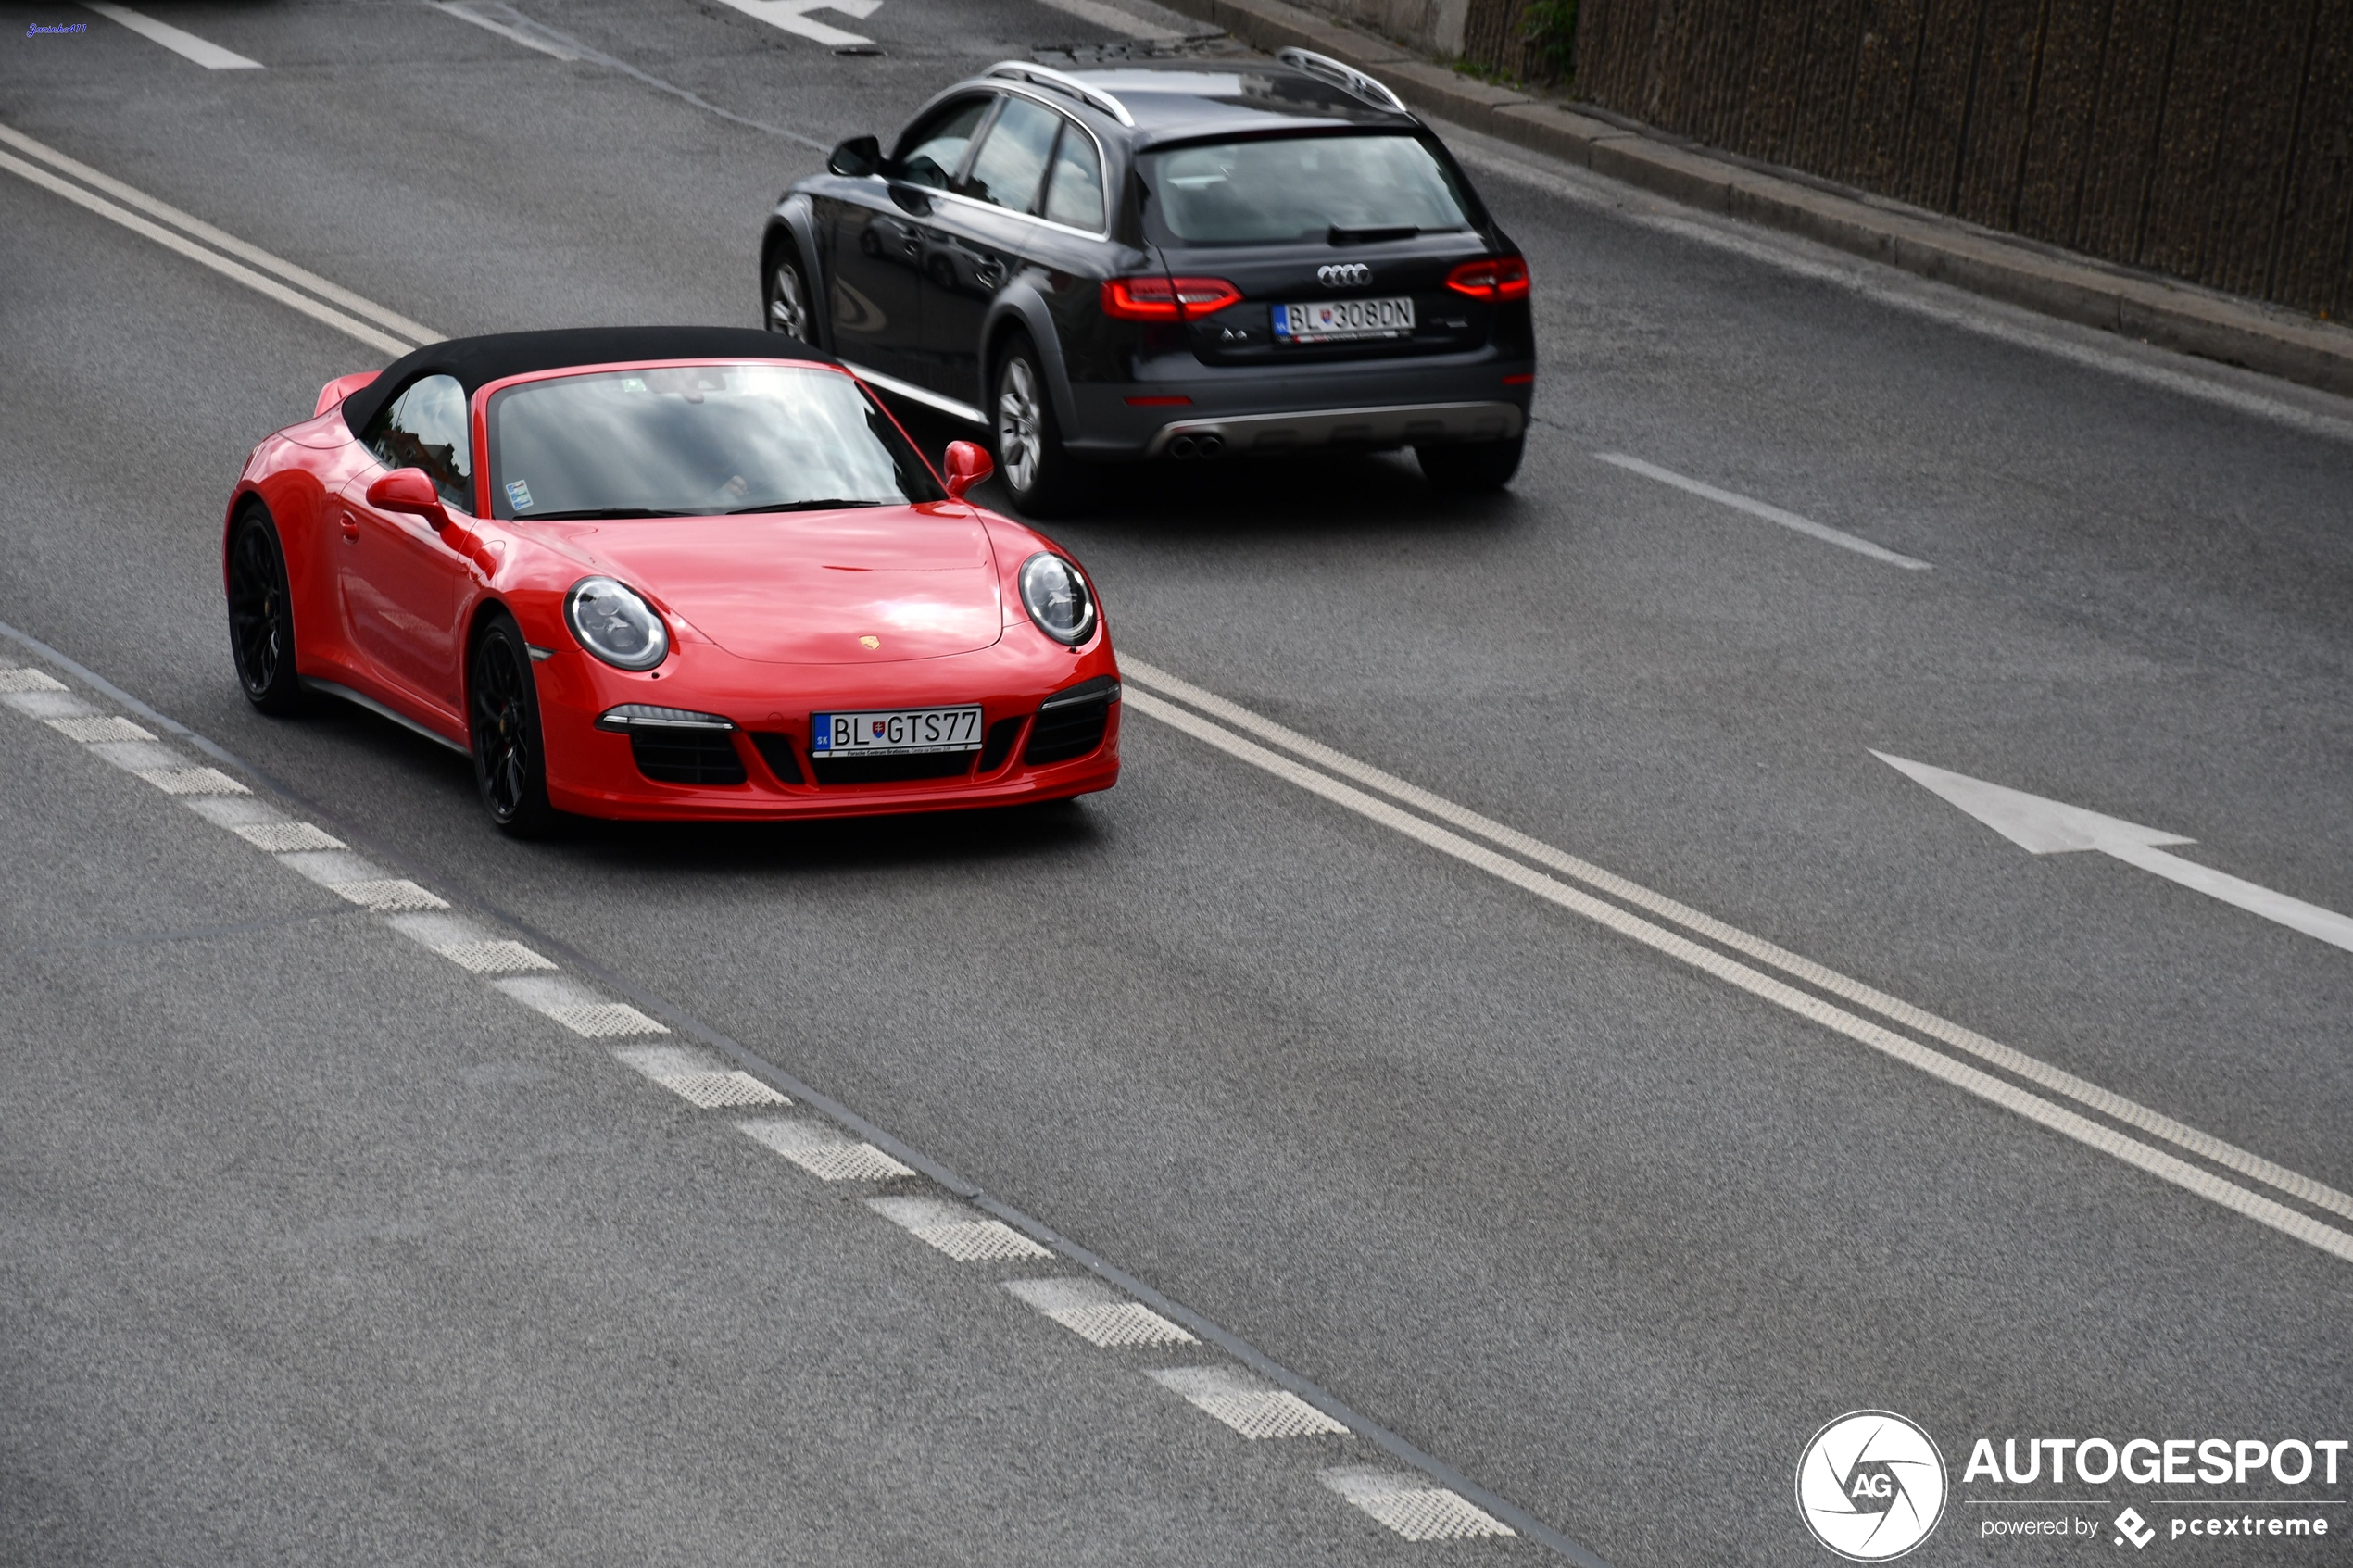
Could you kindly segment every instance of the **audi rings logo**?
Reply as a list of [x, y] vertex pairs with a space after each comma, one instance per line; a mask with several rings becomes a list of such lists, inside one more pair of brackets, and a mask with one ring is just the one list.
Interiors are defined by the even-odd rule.
[[1940, 1451], [1923, 1429], [1904, 1417], [1883, 1411], [1858, 1411], [1837, 1418], [1819, 1430], [1804, 1449], [1796, 1474], [1796, 1493], [1800, 1514], [1821, 1545], [1851, 1562], [1881, 1562], [1903, 1556], [1933, 1532], [1946, 1502], [1947, 1474]]
[[1360, 287], [1371, 283], [1372, 270], [1368, 265], [1361, 263], [1324, 264], [1317, 269], [1317, 276], [1320, 282], [1327, 288]]

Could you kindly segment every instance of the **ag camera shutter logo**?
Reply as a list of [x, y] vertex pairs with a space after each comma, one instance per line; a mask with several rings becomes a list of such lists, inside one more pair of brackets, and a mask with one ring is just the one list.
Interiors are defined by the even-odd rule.
[[1819, 1429], [1803, 1450], [1796, 1474], [1796, 1498], [1801, 1517], [1821, 1545], [1848, 1561], [1873, 1562], [1899, 1558], [1923, 1541], [1938, 1524], [1947, 1499], [1947, 1472], [1940, 1451], [1926, 1432], [1902, 1415], [1868, 1409], [1843, 1415]]

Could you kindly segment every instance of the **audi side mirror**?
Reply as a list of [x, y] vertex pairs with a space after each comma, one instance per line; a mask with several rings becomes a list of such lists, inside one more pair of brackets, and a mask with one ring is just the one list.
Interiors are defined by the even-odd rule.
[[437, 531], [447, 529], [451, 521], [431, 479], [421, 469], [411, 468], [397, 470], [374, 482], [366, 492], [367, 503], [377, 510], [419, 515]]
[[951, 499], [962, 500], [971, 489], [987, 480], [993, 472], [993, 462], [986, 449], [975, 443], [956, 440], [949, 445], [944, 455], [947, 491]]
[[839, 144], [829, 156], [827, 167], [832, 173], [851, 178], [862, 178], [876, 173], [882, 166], [883, 158], [877, 137], [872, 135], [862, 135], [846, 140]]

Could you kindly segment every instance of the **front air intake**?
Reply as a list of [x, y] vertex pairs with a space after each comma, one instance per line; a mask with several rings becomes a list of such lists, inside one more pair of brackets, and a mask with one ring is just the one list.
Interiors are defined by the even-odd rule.
[[1101, 746], [1106, 734], [1111, 706], [1119, 696], [1118, 681], [1105, 675], [1083, 682], [1047, 699], [1038, 709], [1024, 755], [1025, 763], [1033, 766], [1063, 761], [1089, 754]]

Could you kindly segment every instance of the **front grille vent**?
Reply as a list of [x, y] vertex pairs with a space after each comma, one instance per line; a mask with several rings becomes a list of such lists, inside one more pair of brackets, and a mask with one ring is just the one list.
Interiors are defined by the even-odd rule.
[[1026, 719], [1019, 715], [998, 721], [988, 731], [976, 771], [981, 776], [992, 773], [1003, 766], [1019, 736]]
[[1101, 746], [1107, 730], [1110, 708], [1120, 693], [1117, 681], [1105, 675], [1084, 682], [1047, 699], [1038, 709], [1024, 755], [1025, 763], [1033, 766], [1067, 760], [1089, 754]]
[[747, 771], [727, 731], [677, 727], [648, 728], [633, 726], [630, 732], [631, 747], [639, 771], [651, 781], [697, 785], [740, 785], [747, 782]]
[[800, 784], [803, 780], [792, 737], [784, 733], [749, 732], [749, 738], [758, 753], [779, 782], [788, 784]]

